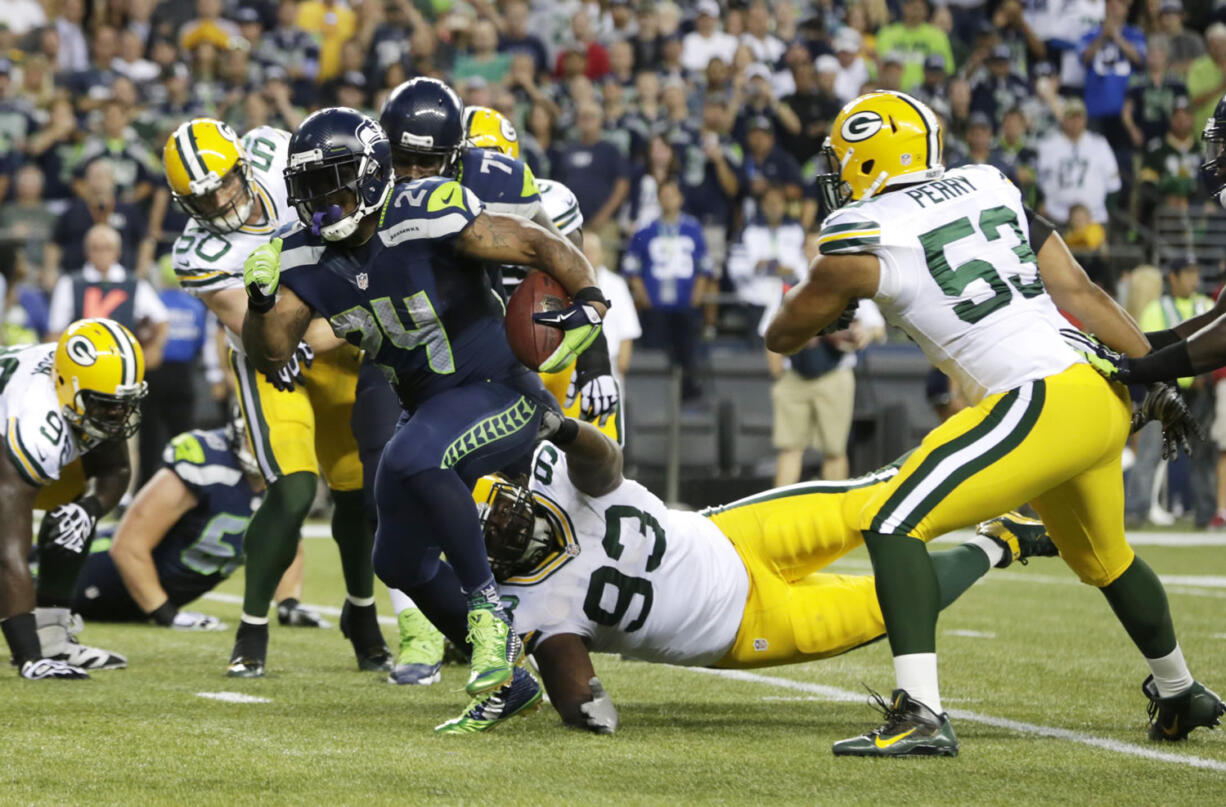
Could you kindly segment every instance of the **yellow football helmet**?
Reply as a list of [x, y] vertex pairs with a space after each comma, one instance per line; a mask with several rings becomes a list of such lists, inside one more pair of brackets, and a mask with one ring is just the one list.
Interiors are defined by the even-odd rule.
[[499, 151], [518, 160], [520, 152], [517, 132], [509, 120], [499, 112], [491, 108], [478, 106], [468, 106], [464, 112], [464, 129], [471, 144], [476, 147], [485, 148]]
[[64, 419], [84, 436], [98, 440], [129, 437], [136, 433], [140, 423], [140, 403], [147, 393], [144, 358], [140, 344], [124, 326], [110, 319], [78, 319], [61, 334], [54, 355], [53, 371], [56, 390]]
[[945, 171], [942, 161], [942, 131], [937, 117], [923, 102], [901, 92], [877, 91], [860, 96], [844, 106], [834, 120], [818, 158], [817, 183], [828, 213], [852, 201], [863, 201], [887, 187], [939, 179]]
[[246, 223], [256, 201], [251, 185], [251, 170], [238, 137], [227, 124], [211, 118], [196, 118], [180, 125], [168, 139], [163, 151], [163, 160], [167, 181], [173, 196], [200, 225], [211, 232], [222, 234], [236, 231]]

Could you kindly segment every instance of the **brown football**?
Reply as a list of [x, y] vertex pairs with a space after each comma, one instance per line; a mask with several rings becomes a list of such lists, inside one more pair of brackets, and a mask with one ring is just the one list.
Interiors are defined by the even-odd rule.
[[534, 270], [529, 272], [523, 281], [513, 293], [508, 301], [505, 322], [508, 343], [517, 359], [530, 369], [537, 370], [561, 343], [563, 336], [563, 330], [547, 325], [541, 325], [533, 321], [532, 314], [566, 309], [570, 304], [569, 298], [562, 286], [555, 279], [540, 271]]

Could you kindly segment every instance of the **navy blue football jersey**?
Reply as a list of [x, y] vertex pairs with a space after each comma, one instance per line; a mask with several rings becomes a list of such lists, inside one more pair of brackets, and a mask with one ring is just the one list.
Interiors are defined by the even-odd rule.
[[167, 446], [163, 455], [164, 466], [176, 474], [197, 499], [197, 504], [177, 521], [153, 553], [157, 569], [187, 570], [204, 575], [220, 574], [227, 577], [243, 562], [243, 536], [259, 499], [227, 441], [224, 429], [188, 431], [175, 437]]
[[367, 243], [356, 247], [331, 245], [299, 224], [285, 237], [281, 259], [281, 282], [330, 323], [335, 334], [360, 347], [385, 373], [410, 412], [433, 395], [459, 386], [491, 380], [506, 380], [526, 372], [510, 351], [504, 331], [503, 308], [481, 263], [456, 254], [453, 241], [485, 208], [478, 196], [455, 180], [433, 177], [395, 185], [382, 211], [378, 231]]

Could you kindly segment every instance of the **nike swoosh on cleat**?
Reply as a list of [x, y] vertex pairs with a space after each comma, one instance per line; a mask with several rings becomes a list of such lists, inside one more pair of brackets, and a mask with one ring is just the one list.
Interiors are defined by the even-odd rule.
[[1162, 730], [1166, 736], [1171, 737], [1175, 736], [1178, 733], [1179, 715], [1176, 715], [1170, 727], [1163, 726]]
[[918, 730], [915, 727], [884, 741], [879, 737], [874, 738], [874, 742], [877, 748], [882, 749], [888, 748]]

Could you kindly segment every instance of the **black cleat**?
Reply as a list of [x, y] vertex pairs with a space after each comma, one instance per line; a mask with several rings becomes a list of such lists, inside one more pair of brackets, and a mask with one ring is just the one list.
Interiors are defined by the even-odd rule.
[[1014, 510], [1001, 516], [981, 523], [976, 530], [977, 534], [990, 538], [1005, 550], [1004, 558], [994, 566], [998, 568], [1006, 568], [1015, 560], [1027, 566], [1027, 559], [1031, 557], [1051, 557], [1059, 555], [1058, 549], [1047, 534], [1043, 523], [1039, 520], [1026, 517]]
[[1148, 734], [1152, 741], [1177, 741], [1185, 739], [1191, 731], [1198, 727], [1213, 728], [1219, 725], [1221, 716], [1226, 713], [1226, 705], [1217, 694], [1195, 681], [1189, 689], [1180, 694], [1164, 698], [1160, 697], [1151, 675], [1142, 683], [1142, 691], [1150, 701], [1147, 711], [1150, 719]]
[[878, 694], [870, 690], [875, 705], [884, 713], [885, 723], [880, 727], [863, 735], [836, 742], [832, 748], [834, 755], [843, 756], [897, 757], [914, 756], [958, 756], [958, 741], [946, 714], [937, 715], [925, 705], [912, 699], [904, 690], [896, 689], [892, 695], [892, 701], [888, 703]]
[[277, 605], [278, 621], [281, 626], [289, 627], [328, 628], [332, 625], [327, 621], [316, 611], [303, 605], [297, 600], [293, 598], [286, 598]]
[[236, 634], [236, 638], [226, 675], [237, 678], [255, 678], [264, 677], [269, 634], [267, 624], [261, 625], [240, 622]]
[[352, 644], [360, 671], [391, 672], [393, 668], [393, 656], [384, 639], [378, 624], [376, 606], [353, 606], [347, 598], [343, 605], [339, 621], [339, 626], [343, 634]]

